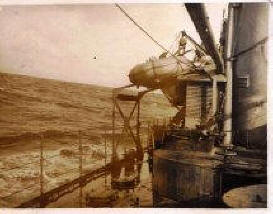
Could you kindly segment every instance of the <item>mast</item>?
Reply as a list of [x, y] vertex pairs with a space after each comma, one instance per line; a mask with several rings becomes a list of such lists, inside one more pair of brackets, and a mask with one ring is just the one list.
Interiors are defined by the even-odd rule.
[[216, 65], [217, 71], [215, 72], [219, 73], [223, 73], [223, 63], [221, 58], [218, 52], [217, 48], [215, 44], [215, 40], [213, 34], [213, 32], [210, 25], [209, 18], [206, 12], [204, 4], [198, 3], [185, 3], [185, 6], [194, 24], [196, 29], [199, 34], [202, 41], [206, 49], [207, 53], [211, 56], [214, 61]]

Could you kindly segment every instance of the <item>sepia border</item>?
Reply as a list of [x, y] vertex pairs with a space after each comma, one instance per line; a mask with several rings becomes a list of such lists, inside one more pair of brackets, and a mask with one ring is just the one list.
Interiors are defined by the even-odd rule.
[[170, 214], [185, 213], [196, 214], [219, 213], [238, 214], [243, 213], [250, 214], [255, 213], [260, 214], [269, 213], [273, 213], [273, 205], [272, 200], [273, 190], [272, 186], [273, 176], [273, 167], [271, 167], [273, 163], [273, 155], [272, 157], [273, 147], [271, 144], [271, 139], [273, 139], [273, 90], [269, 90], [273, 87], [273, 65], [272, 61], [273, 51], [273, 16], [272, 14], [273, 0], [264, 1], [260, 0], [240, 0], [230, 1], [208, 0], [204, 1], [200, 0], [186, 0], [182, 1], [172, 0], [125, 0], [121, 1], [119, 0], [115, 1], [107, 0], [0, 0], [0, 7], [6, 5], [43, 5], [56, 4], [60, 5], [65, 4], [81, 4], [104, 3], [173, 3], [196, 2], [213, 3], [244, 2], [270, 2], [269, 23], [268, 54], [268, 64], [267, 87], [268, 87], [267, 94], [267, 147], [267, 161], [268, 189], [267, 194], [268, 208], [246, 208], [242, 209], [234, 208], [224, 208], [226, 209], [212, 208], [207, 209], [199, 208], [138, 208], [67, 208], [63, 209], [59, 208], [28, 208], [24, 209], [16, 208], [0, 208], [0, 214], [13, 214], [17, 213], [24, 214], [69, 214], [73, 213], [82, 214], [89, 214], [98, 213], [109, 214], [107, 213], [115, 214], [128, 213], [133, 214], [137, 213], [146, 214], [159, 214], [163, 213]]

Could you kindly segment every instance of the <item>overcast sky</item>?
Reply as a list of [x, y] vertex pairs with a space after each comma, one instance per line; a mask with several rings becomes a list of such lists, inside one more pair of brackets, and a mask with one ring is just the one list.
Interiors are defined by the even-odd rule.
[[[133, 66], [143, 62], [151, 56], [157, 56], [163, 51], [155, 44], [112, 4], [95, 5], [91, 5], [25, 6], [0, 6], [0, 71], [5, 72], [23, 74], [46, 78], [56, 79], [73, 82], [88, 83], [109, 86], [121, 86], [129, 83], [127, 75]], [[167, 48], [171, 45], [179, 31], [184, 30], [199, 42], [199, 37], [183, 4], [120, 4], [126, 11], [157, 40]], [[216, 39], [218, 42], [223, 12], [224, 4], [206, 4], [207, 10]]]

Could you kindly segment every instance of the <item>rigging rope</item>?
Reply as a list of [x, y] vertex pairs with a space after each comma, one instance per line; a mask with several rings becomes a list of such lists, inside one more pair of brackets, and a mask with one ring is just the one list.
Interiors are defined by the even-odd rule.
[[156, 40], [141, 26], [123, 9], [120, 5], [116, 3], [115, 6], [120, 9], [121, 12], [129, 19], [142, 31], [156, 44], [160, 47], [165, 51], [171, 54], [169, 50], [168, 50]]
[[[175, 55], [168, 50], [156, 40], [141, 26], [122, 8], [119, 4], [115, 3], [115, 5], [128, 19], [134, 23], [134, 25], [136, 25], [141, 31], [145, 33], [146, 37], [147, 36], [156, 44], [162, 49], [166, 52], [170, 54], [173, 57], [180, 63], [182, 63], [180, 59]], [[196, 67], [192, 62], [191, 64], [195, 69]]]
[[226, 59], [226, 60], [230, 61], [237, 60], [235, 59], [242, 55], [256, 48], [257, 46], [262, 45], [267, 42], [268, 38], [269, 37], [265, 37], [265, 38], [259, 41], [253, 45], [248, 48], [245, 49], [236, 54], [235, 54], [232, 56]]
[[181, 32], [175, 34], [175, 38], [171, 45], [169, 46], [168, 50], [170, 50], [170, 52], [174, 54], [174, 50], [172, 49], [176, 48], [174, 46], [176, 45], [177, 47], [178, 40], [180, 36]]

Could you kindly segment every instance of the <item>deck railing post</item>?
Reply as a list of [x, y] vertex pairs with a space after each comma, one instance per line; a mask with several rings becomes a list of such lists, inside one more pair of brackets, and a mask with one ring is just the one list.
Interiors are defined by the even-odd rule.
[[115, 134], [115, 121], [116, 117], [115, 113], [116, 109], [116, 104], [115, 95], [113, 92], [112, 98], [113, 102], [112, 117], [112, 161], [115, 160], [116, 156], [115, 158], [116, 153], [115, 155], [116, 151], [115, 138], [116, 137]]
[[246, 144], [247, 144], [246, 147], [248, 150], [249, 146], [249, 133], [247, 129], [246, 131], [246, 137], [247, 135]]
[[43, 207], [44, 201], [43, 202], [44, 188], [44, 156], [43, 152], [44, 148], [44, 136], [42, 133], [40, 136], [40, 207]]
[[82, 194], [83, 196], [82, 189], [82, 158], [83, 154], [82, 149], [81, 132], [80, 130], [78, 133], [79, 151], [79, 207], [82, 207]]
[[149, 143], [150, 129], [150, 122], [148, 122], [147, 131], [147, 150], [149, 150]]
[[106, 129], [104, 132], [104, 142], [105, 152], [104, 150], [105, 154], [105, 189], [106, 191], [107, 181], [107, 172], [106, 168], [107, 162], [107, 141], [106, 137], [107, 139], [106, 133]]

